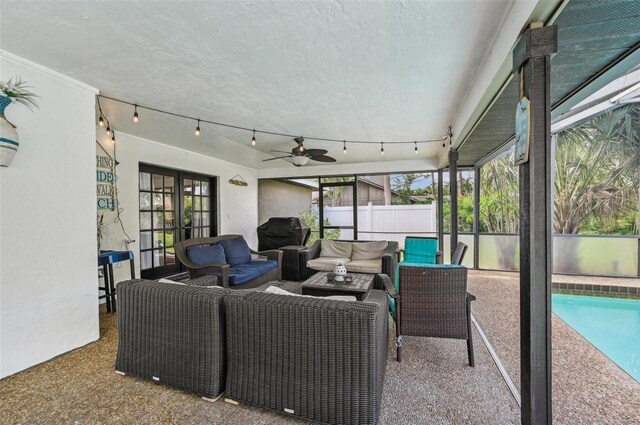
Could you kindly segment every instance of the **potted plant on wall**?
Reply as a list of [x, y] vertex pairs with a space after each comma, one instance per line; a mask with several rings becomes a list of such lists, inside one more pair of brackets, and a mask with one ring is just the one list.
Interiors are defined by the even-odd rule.
[[0, 166], [8, 166], [13, 158], [19, 147], [19, 139], [16, 126], [11, 123], [5, 116], [5, 109], [14, 102], [22, 104], [26, 106], [31, 110], [38, 107], [35, 101], [36, 95], [29, 90], [30, 88], [20, 78], [12, 79], [6, 82], [0, 82]]

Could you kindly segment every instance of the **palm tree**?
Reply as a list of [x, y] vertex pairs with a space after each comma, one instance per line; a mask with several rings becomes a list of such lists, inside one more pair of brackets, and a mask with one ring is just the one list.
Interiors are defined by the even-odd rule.
[[632, 188], [627, 177], [631, 168], [638, 165], [638, 157], [631, 154], [625, 155], [620, 154], [620, 146], [631, 146], [631, 143], [621, 145], [620, 140], [633, 139], [626, 134], [626, 118], [628, 107], [624, 107], [603, 114], [586, 123], [559, 133], [557, 137], [555, 167], [554, 228], [556, 233], [578, 233], [586, 219], [595, 214], [602, 217], [610, 217], [628, 205], [627, 201]]

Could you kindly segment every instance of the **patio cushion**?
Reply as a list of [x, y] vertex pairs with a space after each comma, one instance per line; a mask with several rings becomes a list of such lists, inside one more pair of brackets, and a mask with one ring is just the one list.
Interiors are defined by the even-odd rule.
[[227, 263], [232, 266], [251, 262], [251, 253], [247, 243], [243, 238], [239, 237], [241, 238], [227, 239], [222, 240], [218, 243], [224, 248], [224, 252], [227, 260]]
[[273, 260], [269, 260], [267, 261], [252, 261], [247, 263], [231, 266], [229, 270], [229, 285], [232, 286], [244, 283], [254, 279], [265, 273], [277, 268], [277, 261]]
[[436, 264], [436, 254], [438, 250], [438, 243], [437, 239], [427, 238], [412, 238], [408, 237], [405, 239], [404, 256], [404, 261], [409, 263], [430, 264]]
[[298, 294], [287, 291], [279, 287], [271, 286], [264, 290], [264, 292], [272, 293], [282, 295], [287, 295], [300, 297], [315, 298], [320, 298], [336, 300], [347, 301], [357, 301], [357, 298], [355, 296], [345, 295], [335, 295], [323, 297], [319, 297], [307, 295]]
[[350, 262], [350, 258], [338, 257], [318, 257], [318, 258], [307, 261], [307, 267], [315, 270], [322, 271], [333, 271], [337, 264], [341, 264], [345, 265]]
[[198, 245], [187, 247], [187, 255], [190, 260], [196, 264], [201, 265], [216, 263], [225, 263], [227, 261], [223, 247], [217, 244], [211, 245]]
[[350, 259], [352, 252], [352, 242], [345, 242], [322, 239], [321, 242], [321, 248], [320, 257], [334, 257], [345, 258]]
[[354, 242], [352, 245], [352, 251], [351, 260], [372, 260], [379, 259], [383, 256], [388, 245], [388, 241], [370, 241], [368, 242]]
[[353, 260], [346, 264], [347, 271], [355, 273], [382, 273], [382, 261], [379, 257], [376, 259], [371, 259]]

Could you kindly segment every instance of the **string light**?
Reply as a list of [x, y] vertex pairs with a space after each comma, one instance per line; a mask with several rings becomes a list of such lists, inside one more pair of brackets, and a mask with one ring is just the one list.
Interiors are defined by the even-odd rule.
[[114, 144], [116, 141], [115, 135], [115, 131], [112, 132], [112, 137], [111, 139]]
[[[115, 132], [111, 127], [108, 119], [103, 114], [100, 103], [100, 98], [105, 98], [120, 103], [129, 105], [134, 107], [133, 121], [137, 123], [139, 120], [138, 108], [144, 109], [180, 118], [197, 121], [197, 126], [195, 130], [195, 135], [199, 136], [201, 132], [200, 125], [201, 121], [212, 125], [252, 132], [252, 137], [251, 142], [252, 146], [257, 146], [256, 133], [295, 138], [300, 136], [289, 134], [270, 131], [253, 129], [246, 127], [208, 120], [204, 120], [151, 107], [143, 106], [116, 98], [102, 95], [97, 95], [99, 111], [99, 117], [98, 124], [102, 127], [107, 126], [106, 130], [108, 135], [114, 134], [113, 140], [115, 141]], [[446, 140], [449, 139], [449, 143], [452, 144], [452, 136], [450, 127], [447, 136], [435, 139], [407, 141], [388, 141], [388, 143], [395, 144], [403, 144], [414, 143], [414, 151], [417, 156], [418, 153], [417, 143], [442, 143], [446, 148]], [[327, 142], [343, 142], [343, 154], [347, 155], [346, 139], [342, 140], [322, 137], [314, 137], [306, 136], [306, 140], [311, 140]], [[362, 140], [349, 140], [349, 143], [362, 144], [372, 144], [378, 142]], [[380, 153], [384, 156], [384, 142], [380, 141], [381, 146]], [[302, 143], [299, 146], [299, 153], [306, 151]]]

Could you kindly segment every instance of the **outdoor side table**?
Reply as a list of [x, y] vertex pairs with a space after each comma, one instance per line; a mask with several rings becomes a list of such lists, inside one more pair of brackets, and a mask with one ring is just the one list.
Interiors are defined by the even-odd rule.
[[307, 248], [306, 246], [297, 246], [292, 245], [279, 248], [283, 252], [282, 277], [283, 280], [298, 281], [302, 280], [301, 276], [301, 272], [303, 265], [300, 264], [299, 253]]
[[129, 260], [130, 264], [131, 279], [135, 279], [134, 255], [132, 251], [100, 251], [98, 258], [98, 267], [103, 267], [104, 277], [104, 286], [99, 286], [98, 289], [103, 291], [106, 293], [97, 297], [100, 299], [105, 298], [107, 312], [116, 312], [116, 293], [114, 277], [113, 264], [119, 262]]

